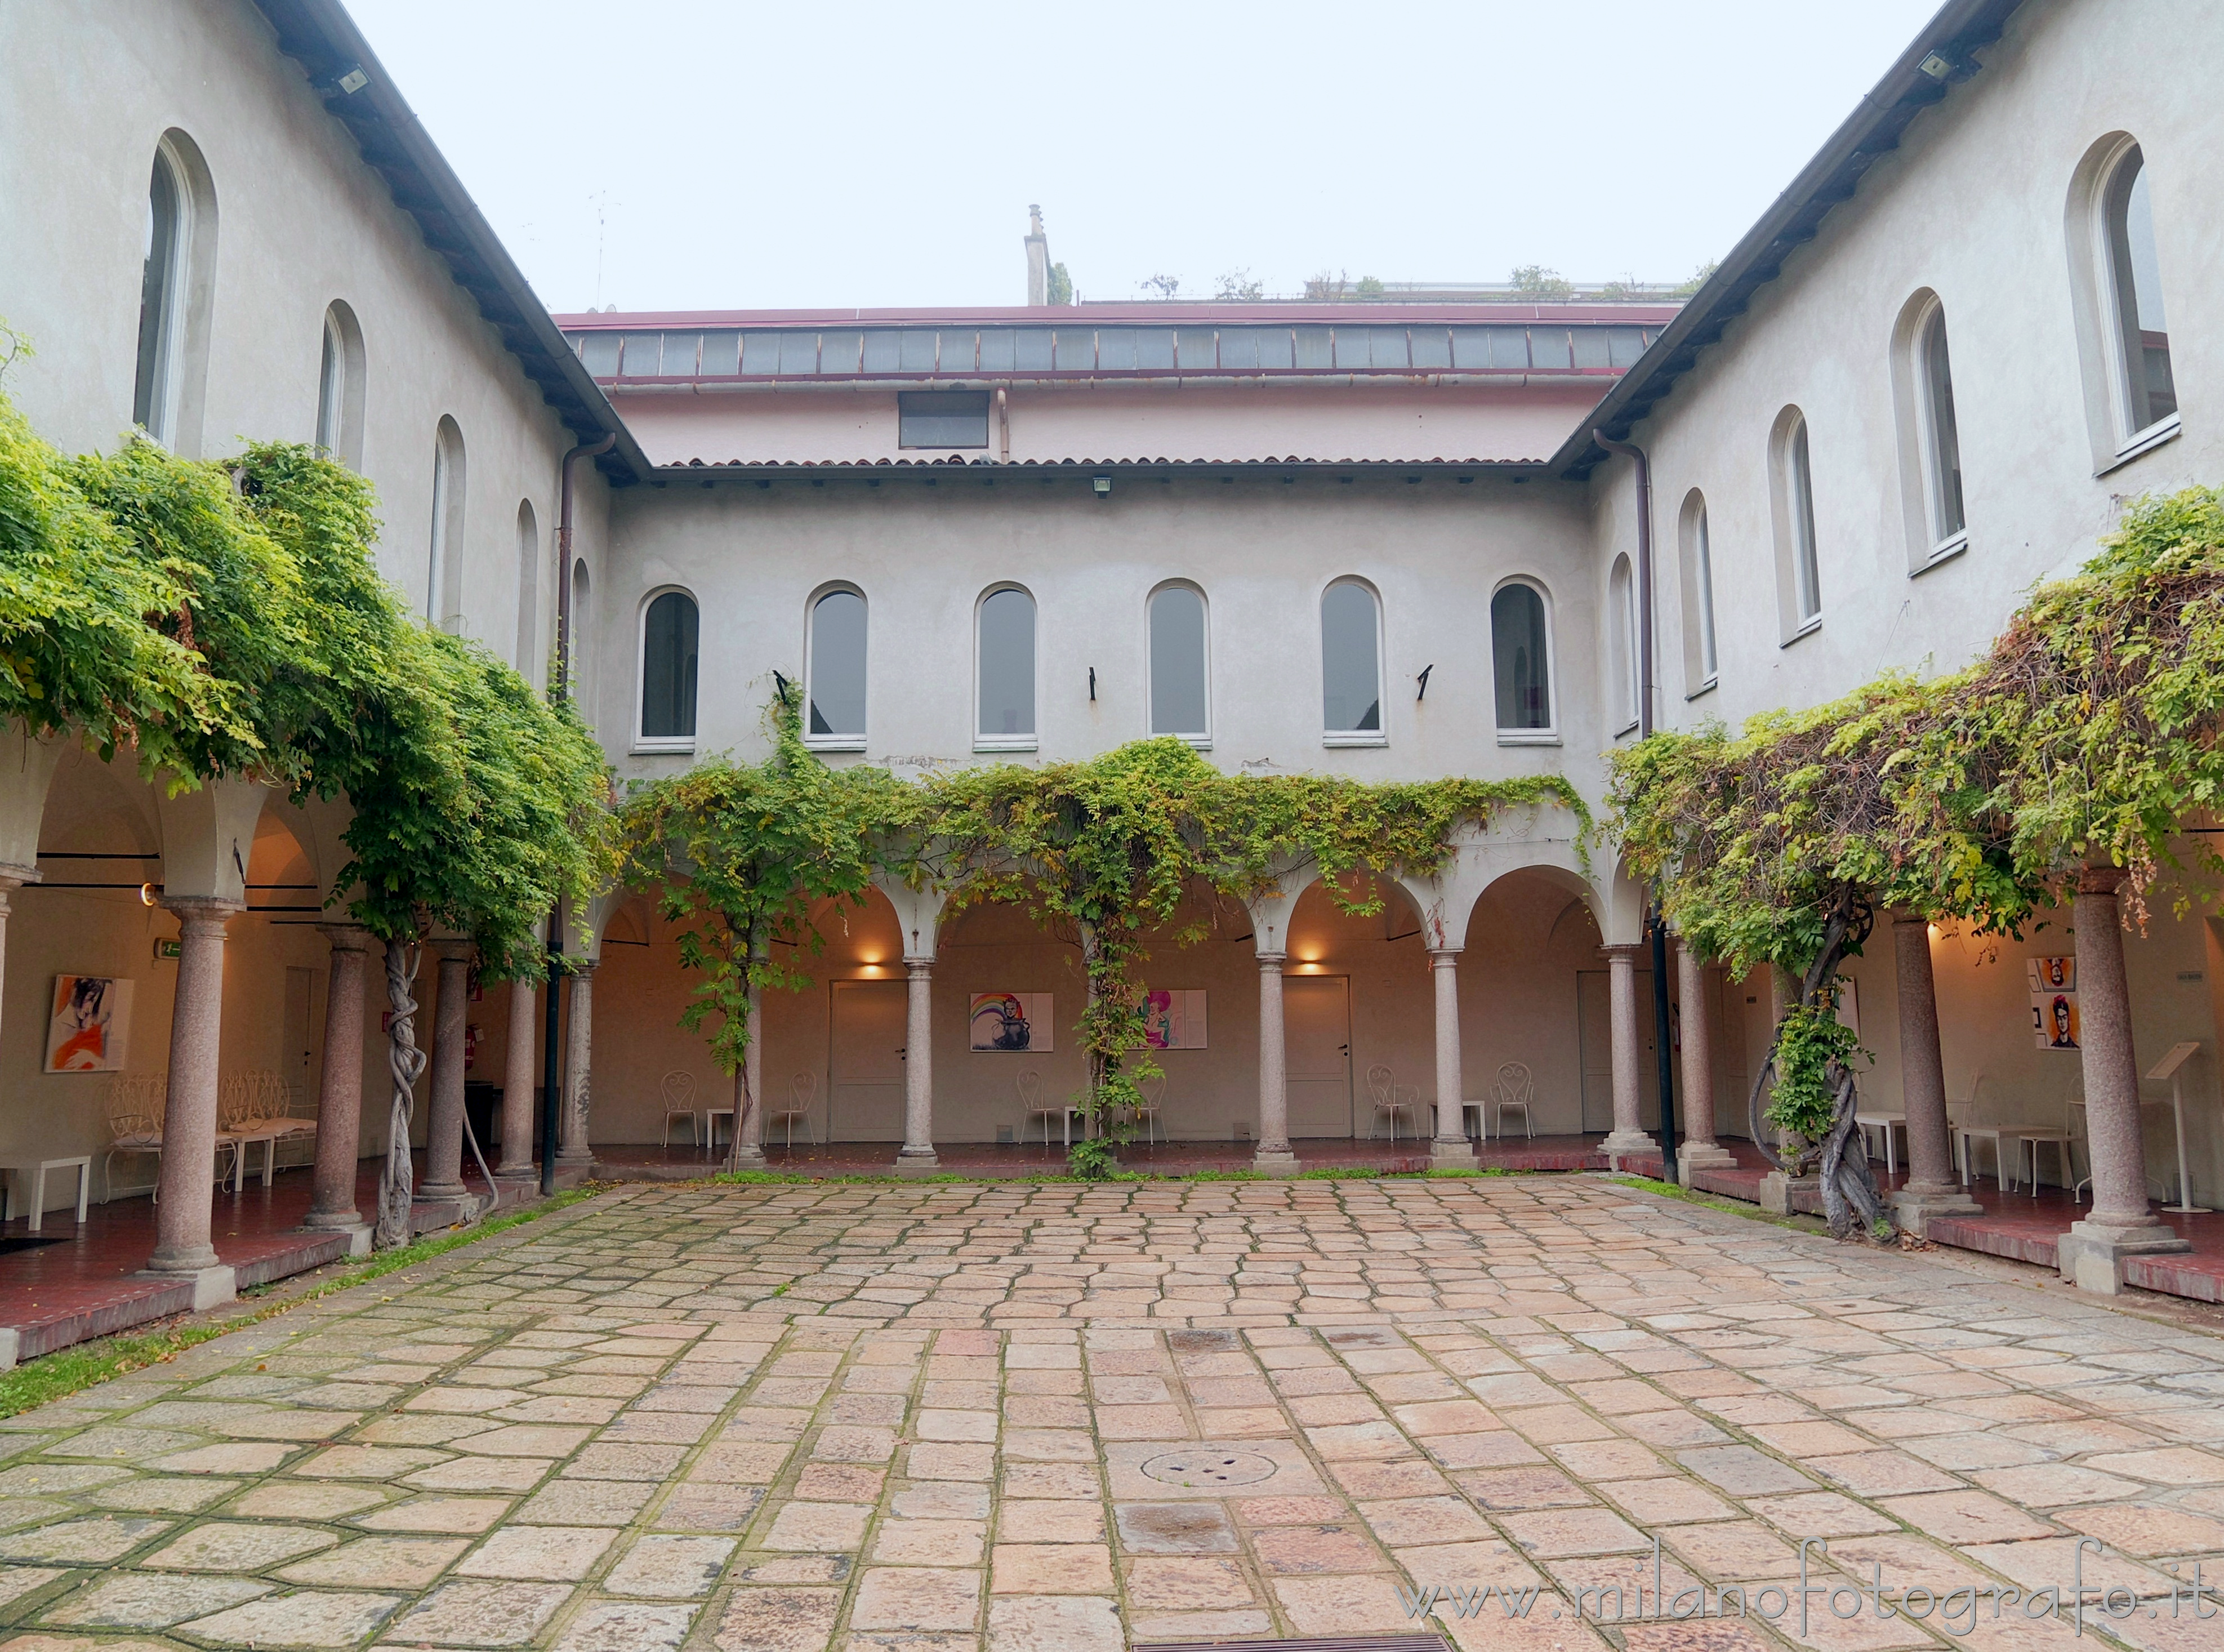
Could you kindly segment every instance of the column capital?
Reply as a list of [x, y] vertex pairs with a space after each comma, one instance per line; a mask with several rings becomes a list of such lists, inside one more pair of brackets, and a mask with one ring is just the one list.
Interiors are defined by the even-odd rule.
[[1431, 968], [1450, 968], [1455, 966], [1463, 948], [1456, 946], [1428, 947], [1427, 953]]
[[351, 921], [336, 921], [317, 925], [319, 931], [326, 937], [333, 951], [367, 953], [378, 943], [365, 927]]
[[1927, 927], [1931, 921], [1926, 915], [1916, 909], [1904, 907], [1890, 908], [1888, 920], [1896, 929], [1919, 925]]
[[922, 955], [907, 955], [901, 959], [907, 970], [914, 977], [931, 973], [937, 959], [933, 954]]
[[2113, 865], [2094, 865], [2083, 868], [2079, 874], [2078, 890], [2079, 895], [2114, 896], [2129, 875], [2126, 868]]
[[590, 980], [597, 967], [598, 960], [583, 958], [567, 959], [563, 974], [576, 981]]
[[1279, 972], [1285, 967], [1288, 960], [1287, 953], [1274, 951], [1259, 951], [1254, 955], [1256, 963], [1262, 971]]
[[42, 881], [42, 874], [34, 866], [3, 862], [0, 862], [0, 896], [4, 896], [6, 890], [26, 884], [35, 884]]
[[1641, 942], [1602, 944], [1600, 949], [1601, 953], [1610, 961], [1628, 961], [1633, 963], [1640, 953], [1646, 949]]
[[244, 910], [244, 902], [215, 896], [183, 896], [164, 898], [159, 904], [179, 919], [183, 933], [192, 934], [222, 934], [229, 918]]
[[444, 961], [468, 962], [476, 950], [476, 943], [468, 938], [440, 937], [431, 940], [428, 944], [437, 958]]

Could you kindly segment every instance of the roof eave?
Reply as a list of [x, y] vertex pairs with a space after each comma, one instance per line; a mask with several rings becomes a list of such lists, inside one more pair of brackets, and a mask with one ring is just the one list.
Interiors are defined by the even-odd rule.
[[[1572, 476], [1583, 477], [1606, 457], [1592, 435], [1597, 428], [1623, 440], [1738, 316], [1745, 313], [1758, 289], [1777, 278], [1786, 258], [1816, 235], [1831, 208], [1853, 196], [1870, 165], [1897, 148], [1908, 123], [1979, 71], [1975, 53], [1997, 40], [2022, 0], [1948, 0], [1905, 50], [1602, 402], [1553, 457], [1552, 465]], [[1943, 80], [1920, 66], [1935, 55], [1952, 66]]]
[[[547, 311], [398, 90], [339, 0], [253, 0], [276, 34], [279, 49], [301, 64], [326, 108], [354, 136], [366, 165], [383, 179], [398, 206], [416, 221], [426, 241], [566, 426], [582, 440], [614, 434], [616, 446], [597, 463], [614, 483], [648, 480], [655, 469], [570, 346]], [[356, 68], [367, 81], [351, 94], [338, 81]]]

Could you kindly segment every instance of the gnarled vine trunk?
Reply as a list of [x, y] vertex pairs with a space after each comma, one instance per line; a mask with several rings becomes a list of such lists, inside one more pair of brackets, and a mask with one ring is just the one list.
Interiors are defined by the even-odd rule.
[[1811, 1153], [1819, 1152], [1818, 1180], [1825, 1220], [1833, 1236], [1845, 1239], [1857, 1229], [1873, 1234], [1897, 1231], [1876, 1182], [1855, 1118], [1859, 1102], [1856, 1074], [1843, 1062], [1833, 1060], [1826, 1069], [1832, 1096], [1831, 1123], [1819, 1142], [1788, 1159], [1779, 1153], [1769, 1138], [1763, 1098], [1777, 1073], [1777, 1058], [1791, 1015], [1802, 1006], [1833, 1003], [1833, 985], [1843, 959], [1867, 936], [1873, 918], [1865, 908], [1834, 914], [1826, 925], [1823, 943], [1802, 978], [1798, 996], [1773, 1029], [1770, 1054], [1755, 1079], [1749, 1098], [1749, 1125], [1752, 1139], [1771, 1165], [1793, 1178], [1801, 1174]]
[[392, 1086], [387, 1159], [380, 1189], [373, 1243], [383, 1250], [409, 1242], [414, 1184], [411, 1142], [414, 1086], [422, 1074], [428, 1059], [414, 1041], [414, 1018], [419, 1007], [414, 997], [414, 983], [420, 956], [420, 946], [414, 940], [388, 940], [385, 949], [385, 966], [389, 1002], [389, 1063]]

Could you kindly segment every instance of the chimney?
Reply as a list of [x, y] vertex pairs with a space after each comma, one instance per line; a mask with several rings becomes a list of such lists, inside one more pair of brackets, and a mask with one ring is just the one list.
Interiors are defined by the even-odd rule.
[[1031, 230], [1024, 243], [1027, 253], [1027, 303], [1031, 307], [1044, 307], [1048, 301], [1048, 268], [1047, 244], [1039, 205], [1030, 205]]

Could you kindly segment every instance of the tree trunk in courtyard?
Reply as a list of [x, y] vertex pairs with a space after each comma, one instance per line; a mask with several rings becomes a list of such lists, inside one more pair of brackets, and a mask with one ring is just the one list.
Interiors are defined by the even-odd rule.
[[381, 1249], [407, 1244], [410, 1237], [413, 1190], [411, 1137], [415, 1082], [422, 1076], [428, 1058], [415, 1042], [414, 1020], [418, 1006], [412, 994], [421, 949], [415, 940], [390, 940], [386, 943], [385, 963], [390, 1009], [389, 1062], [392, 1083], [387, 1161], [382, 1180], [374, 1242]]

